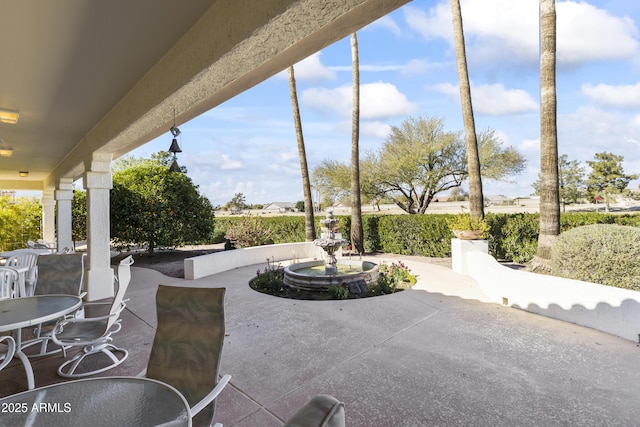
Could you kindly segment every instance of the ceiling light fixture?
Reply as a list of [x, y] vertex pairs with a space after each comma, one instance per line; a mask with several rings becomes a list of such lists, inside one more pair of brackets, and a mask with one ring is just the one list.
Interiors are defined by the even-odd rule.
[[18, 122], [19, 116], [19, 111], [16, 110], [0, 109], [0, 122], [3, 123], [11, 124], [15, 124]]
[[29, 173], [28, 171], [19, 171], [19, 176], [22, 177], [28, 177]]
[[11, 157], [13, 153], [13, 148], [5, 143], [1, 138], [0, 140], [0, 156], [3, 157]]

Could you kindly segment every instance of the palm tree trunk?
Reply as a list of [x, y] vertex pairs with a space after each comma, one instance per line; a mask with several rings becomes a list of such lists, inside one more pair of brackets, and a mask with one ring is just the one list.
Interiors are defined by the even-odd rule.
[[537, 253], [530, 265], [531, 270], [539, 272], [551, 272], [550, 264], [552, 247], [560, 231], [559, 171], [558, 166], [556, 94], [556, 23], [555, 0], [540, 0], [540, 79], [541, 101], [541, 128], [540, 149], [541, 153], [540, 178], [540, 229]]
[[361, 206], [360, 183], [359, 158], [359, 131], [360, 97], [359, 61], [357, 36], [354, 32], [351, 37], [352, 67], [353, 83], [352, 136], [351, 163], [351, 228], [350, 235], [352, 247], [360, 254], [364, 253], [364, 243]]
[[312, 241], [316, 239], [316, 234], [314, 220], [314, 211], [312, 199], [311, 187], [305, 148], [299, 107], [297, 95], [296, 84], [294, 72], [294, 67], [290, 65], [289, 70], [289, 83], [293, 112], [301, 170], [304, 196], [305, 224], [305, 237], [306, 241]]
[[479, 156], [472, 103], [470, 85], [466, 57], [466, 53], [461, 9], [459, 0], [451, 0], [454, 39], [456, 50], [457, 71], [458, 71], [461, 100], [462, 112], [466, 138], [467, 163], [469, 184], [469, 194], [470, 216], [482, 219], [484, 218], [484, 210], [483, 195]]

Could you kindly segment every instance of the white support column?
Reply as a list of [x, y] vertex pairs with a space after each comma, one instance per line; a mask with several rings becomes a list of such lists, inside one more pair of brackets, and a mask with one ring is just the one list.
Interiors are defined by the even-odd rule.
[[66, 247], [73, 249], [72, 228], [72, 205], [73, 193], [72, 188], [73, 180], [70, 178], [61, 178], [58, 185], [58, 188], [55, 192], [55, 197], [57, 204], [57, 249], [60, 250]]
[[42, 239], [47, 242], [54, 242], [56, 239], [55, 210], [55, 206], [56, 204], [54, 196], [54, 190], [44, 190], [42, 198]]
[[87, 191], [87, 238], [88, 268], [86, 279], [87, 300], [91, 301], [105, 298], [112, 297], [114, 292], [113, 281], [113, 271], [110, 266], [110, 199], [109, 194], [112, 187], [111, 164], [111, 154], [100, 154], [94, 153], [92, 161], [87, 165], [84, 177], [84, 185]]

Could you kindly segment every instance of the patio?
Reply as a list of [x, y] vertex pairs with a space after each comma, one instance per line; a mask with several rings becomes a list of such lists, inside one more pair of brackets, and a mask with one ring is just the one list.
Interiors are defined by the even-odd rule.
[[[104, 375], [137, 375], [145, 366], [154, 332], [155, 318], [155, 288], [159, 283], [183, 286], [226, 286], [226, 338], [220, 373], [234, 376], [218, 401], [216, 421], [229, 426], [278, 427], [311, 397], [319, 393], [330, 393], [346, 403], [347, 426], [505, 425], [544, 426], [555, 425], [635, 425], [640, 415], [636, 397], [640, 394], [639, 351], [635, 343], [597, 331], [487, 302], [473, 279], [418, 257], [401, 257], [420, 278], [415, 289], [387, 296], [351, 301], [305, 301], [278, 299], [252, 291], [246, 283], [262, 265], [243, 267], [193, 281], [169, 278], [155, 271], [134, 266], [122, 332], [115, 335], [115, 343], [131, 351], [128, 361]], [[0, 395], [7, 395], [27, 388], [20, 364], [14, 364], [0, 373]], [[37, 387], [63, 380], [54, 373], [62, 358], [55, 356], [33, 361]]]

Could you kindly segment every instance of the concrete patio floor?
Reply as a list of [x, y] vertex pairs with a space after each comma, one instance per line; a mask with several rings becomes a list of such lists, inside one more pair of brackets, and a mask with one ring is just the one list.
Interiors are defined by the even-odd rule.
[[[114, 343], [131, 351], [127, 363], [102, 375], [136, 375], [145, 367], [156, 325], [154, 299], [158, 283], [180, 286], [226, 287], [226, 336], [220, 372], [234, 376], [216, 405], [216, 420], [228, 427], [277, 427], [315, 394], [329, 393], [345, 403], [348, 427], [395, 426], [545, 426], [589, 425], [626, 426], [638, 425], [640, 418], [640, 349], [635, 343], [590, 329], [490, 303], [470, 277], [454, 273], [450, 268], [426, 262], [419, 257], [395, 257], [387, 261], [404, 260], [420, 280], [414, 289], [387, 296], [345, 301], [305, 301], [281, 299], [252, 291], [246, 283], [263, 265], [248, 266], [190, 282], [168, 277], [153, 270], [134, 267], [122, 331], [114, 336]], [[0, 396], [8, 395], [27, 388], [21, 366], [14, 363], [0, 373]], [[60, 355], [33, 361], [37, 387], [63, 380], [54, 372], [61, 361]]]

